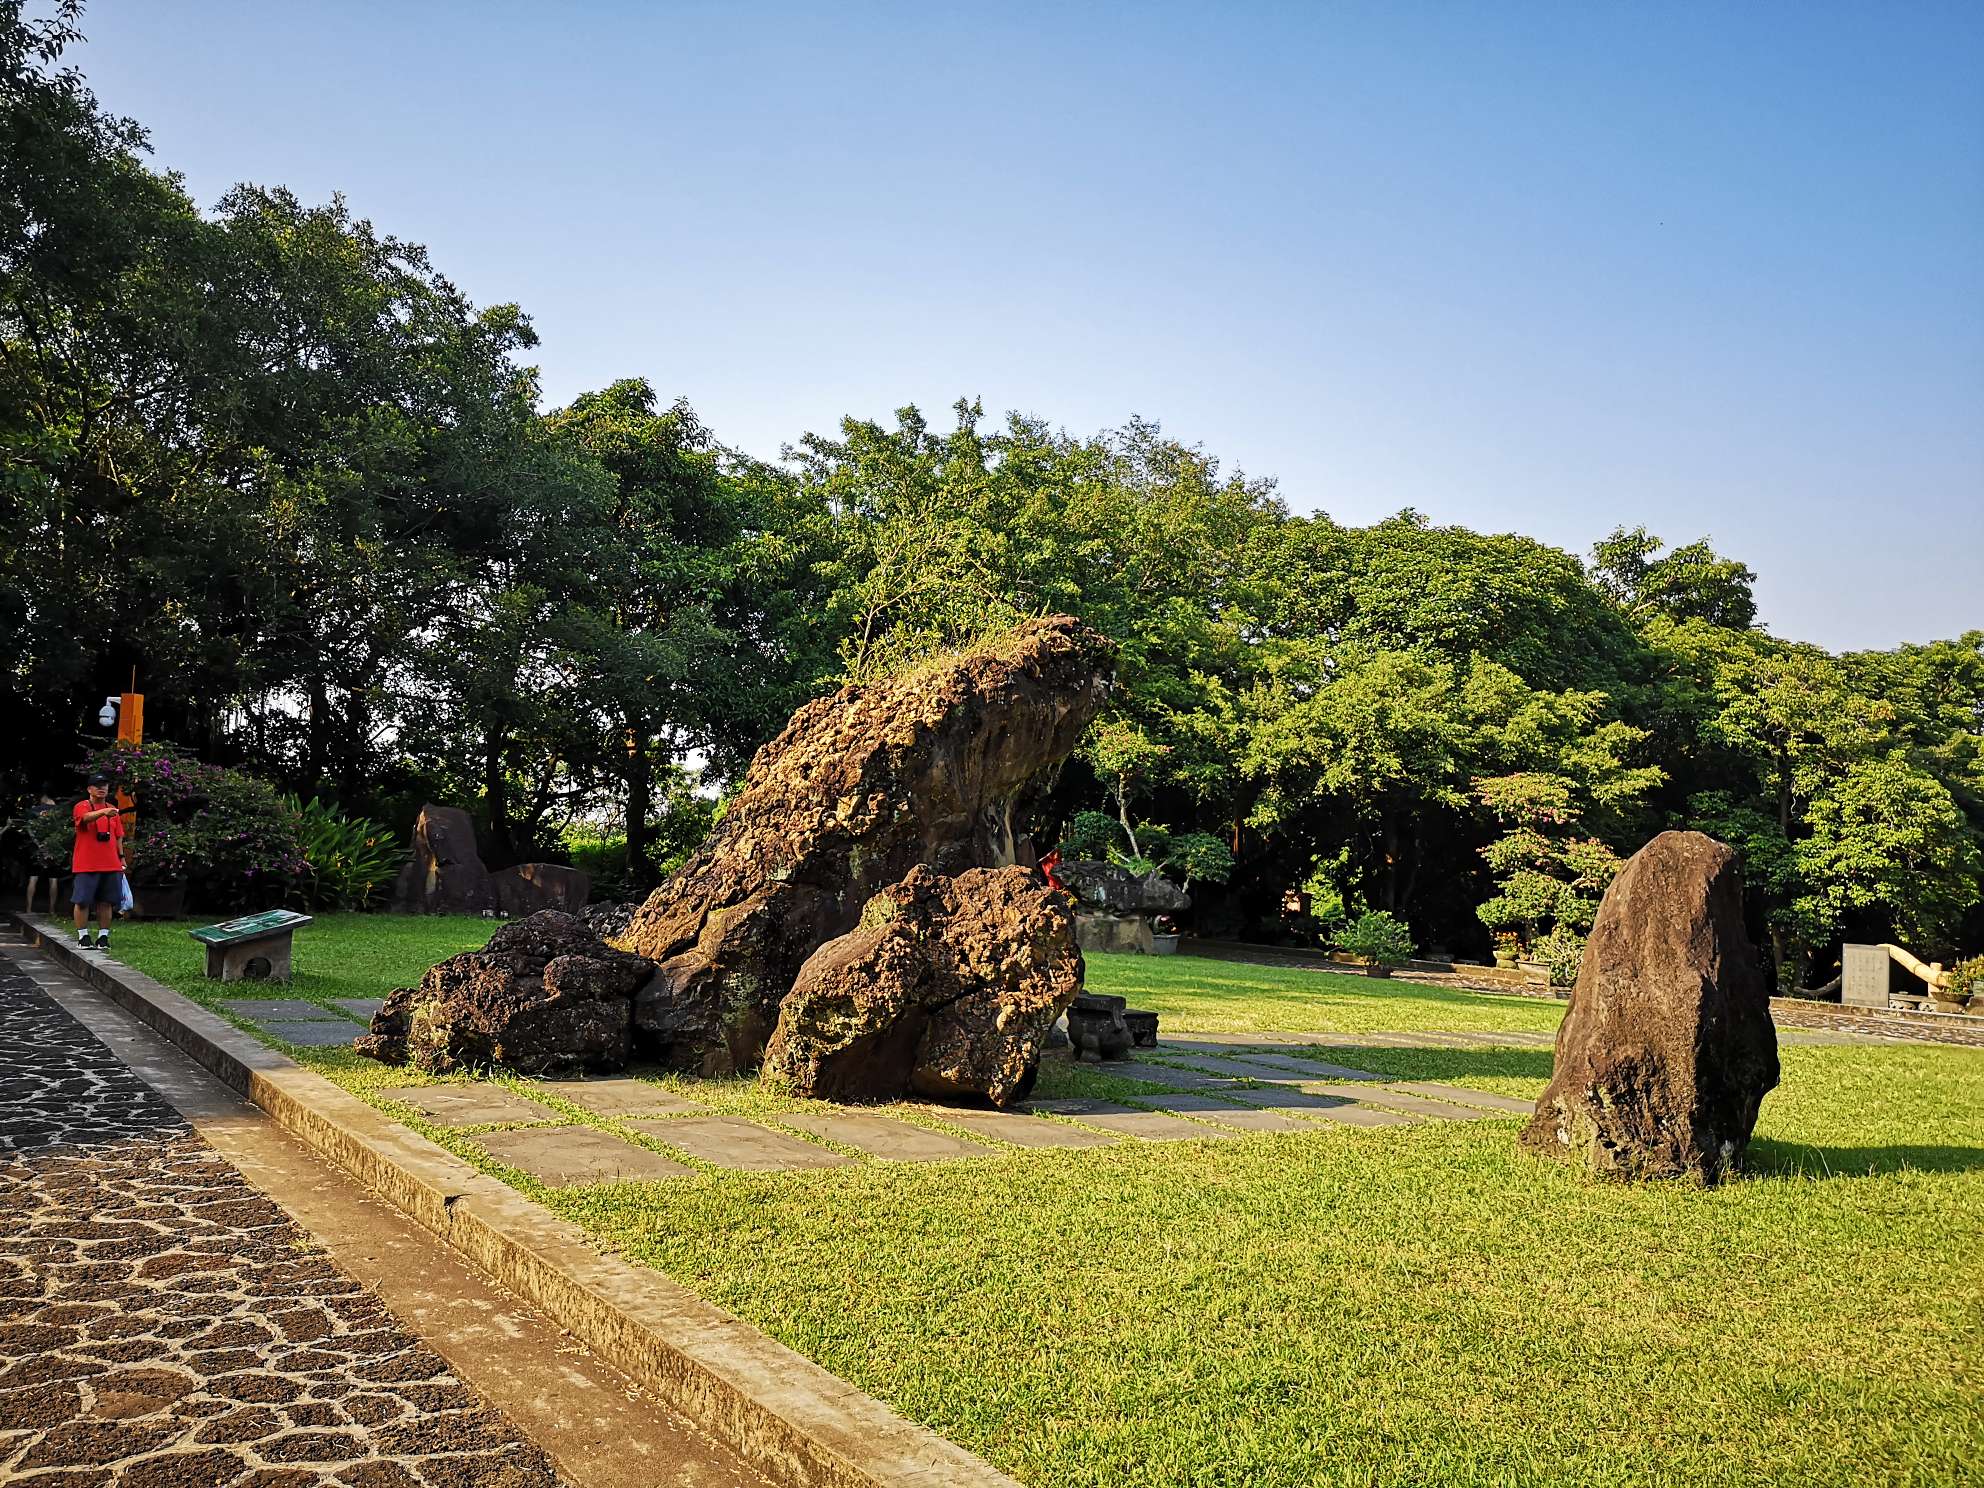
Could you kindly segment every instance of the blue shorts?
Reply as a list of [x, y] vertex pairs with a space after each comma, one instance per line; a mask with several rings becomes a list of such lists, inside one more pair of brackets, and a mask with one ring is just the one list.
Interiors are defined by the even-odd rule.
[[120, 904], [123, 896], [123, 874], [119, 871], [79, 872], [75, 874], [72, 892], [72, 903], [81, 907], [105, 902], [114, 908]]

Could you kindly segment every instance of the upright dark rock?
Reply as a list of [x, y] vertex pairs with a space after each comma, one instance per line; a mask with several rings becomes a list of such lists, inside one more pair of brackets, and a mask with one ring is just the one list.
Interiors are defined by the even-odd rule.
[[1733, 849], [1697, 832], [1665, 832], [1631, 858], [1602, 901], [1557, 1043], [1553, 1077], [1520, 1139], [1531, 1150], [1572, 1161], [1599, 1176], [1621, 1178], [1694, 1177], [1712, 1183], [1738, 1166], [1754, 1128], [1761, 1099], [1779, 1080], [1779, 1067], [1766, 980], [1742, 920], [1742, 891]]
[[483, 950], [458, 954], [430, 968], [419, 987], [396, 989], [373, 1019], [370, 1032], [355, 1041], [357, 1052], [390, 1063], [409, 1063], [433, 1075], [497, 1064], [529, 1075], [581, 1069], [606, 1072], [624, 1067], [629, 1056], [632, 996], [653, 970], [643, 959], [610, 949], [575, 916], [556, 911], [543, 911], [499, 927]]
[[923, 863], [940, 875], [1034, 861], [1026, 817], [1043, 775], [1071, 752], [1107, 694], [1113, 653], [1107, 640], [1070, 617], [1050, 617], [1024, 625], [997, 647], [937, 663], [882, 682], [853, 686], [804, 706], [754, 760], [742, 790], [706, 845], [646, 901], [616, 944], [658, 962], [657, 975], [635, 1002], [636, 1038], [671, 1067], [709, 1075], [756, 1068], [799, 968], [820, 945], [853, 929], [869, 899]]
[[1049, 1031], [1080, 989], [1083, 969], [1068, 898], [1027, 867], [971, 870], [950, 879], [921, 866], [869, 902], [856, 929], [820, 947], [803, 965], [782, 1008], [765, 1056], [764, 1077], [798, 1094], [835, 1099], [881, 1099], [912, 1093], [944, 1098], [981, 1098], [1003, 1106], [1026, 1095]]
[[466, 811], [429, 803], [422, 808], [413, 830], [412, 855], [397, 879], [392, 904], [393, 910], [409, 913], [480, 913], [498, 908], [497, 895], [479, 852], [472, 821]]

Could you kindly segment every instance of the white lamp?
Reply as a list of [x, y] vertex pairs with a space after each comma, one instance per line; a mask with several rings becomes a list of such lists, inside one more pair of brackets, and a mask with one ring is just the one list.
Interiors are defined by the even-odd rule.
[[119, 699], [118, 695], [108, 695], [98, 716], [99, 725], [107, 729], [115, 726], [118, 717]]

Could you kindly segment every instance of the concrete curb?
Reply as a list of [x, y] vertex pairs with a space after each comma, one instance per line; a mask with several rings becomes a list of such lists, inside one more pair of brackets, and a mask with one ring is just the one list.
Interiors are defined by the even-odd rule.
[[564, 1221], [167, 987], [119, 963], [94, 958], [18, 911], [4, 915], [30, 945], [97, 989], [271, 1115], [280, 1124], [429, 1230], [630, 1377], [739, 1453], [761, 1473], [792, 1488], [1022, 1488], [1012, 1479], [660, 1274], [599, 1252], [579, 1227]]

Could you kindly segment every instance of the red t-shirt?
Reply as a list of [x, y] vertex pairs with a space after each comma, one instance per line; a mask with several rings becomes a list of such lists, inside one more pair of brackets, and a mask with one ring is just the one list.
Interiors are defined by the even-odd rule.
[[[72, 812], [75, 823], [75, 836], [72, 864], [73, 872], [116, 872], [122, 869], [121, 846], [124, 830], [121, 814], [112, 814], [87, 823], [82, 822], [84, 813], [99, 809], [87, 799], [77, 803]], [[107, 832], [110, 840], [99, 840], [98, 832]]]

